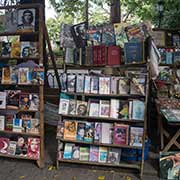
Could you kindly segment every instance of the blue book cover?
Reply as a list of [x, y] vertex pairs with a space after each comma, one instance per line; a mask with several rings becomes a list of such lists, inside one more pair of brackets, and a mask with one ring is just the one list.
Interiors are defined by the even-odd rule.
[[173, 53], [171, 52], [166, 52], [166, 64], [173, 64]]
[[132, 119], [137, 120], [144, 120], [144, 114], [145, 106], [143, 101], [135, 100], [133, 100], [133, 106], [132, 115]]
[[143, 52], [143, 43], [139, 42], [127, 42], [129, 43], [125, 43], [124, 47], [125, 59], [125, 64], [136, 63], [142, 63], [144, 61]]
[[85, 123], [81, 122], [83, 123], [79, 122], [78, 121], [77, 134], [76, 139], [80, 141], [83, 141], [84, 140], [85, 130]]
[[174, 58], [173, 59], [174, 63], [179, 63], [180, 61], [180, 51], [175, 51], [174, 54]]
[[65, 145], [63, 157], [65, 159], [71, 159], [72, 157], [72, 152], [74, 144], [68, 143], [65, 144]]
[[87, 142], [93, 142], [93, 138], [94, 128], [93, 123], [86, 122], [85, 125], [85, 130], [84, 141]]

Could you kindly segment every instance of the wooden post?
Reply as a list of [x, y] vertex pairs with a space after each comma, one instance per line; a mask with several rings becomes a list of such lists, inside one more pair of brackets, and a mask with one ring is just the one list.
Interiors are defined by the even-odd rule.
[[89, 25], [89, 12], [88, 14], [89, 10], [89, 0], [86, 0], [85, 11], [86, 20], [87, 24], [87, 29]]
[[120, 6], [121, 6], [120, 0], [111, 0], [111, 5], [109, 6], [111, 6], [110, 10], [111, 8], [110, 19], [111, 23], [117, 23], [121, 22], [121, 10]]

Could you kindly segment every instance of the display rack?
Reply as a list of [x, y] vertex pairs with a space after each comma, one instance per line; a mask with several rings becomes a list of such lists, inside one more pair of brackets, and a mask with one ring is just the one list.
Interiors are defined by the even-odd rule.
[[[33, 114], [37, 113], [39, 114], [39, 118], [40, 128], [39, 133], [17, 132], [2, 130], [0, 132], [1, 135], [13, 136], [32, 137], [36, 137], [40, 139], [40, 147], [39, 158], [32, 158], [27, 156], [15, 155], [4, 154], [0, 153], [0, 157], [6, 157], [20, 159], [32, 160], [37, 162], [38, 167], [43, 168], [44, 166], [44, 161], [45, 157], [44, 152], [44, 85], [43, 83], [41, 84], [35, 84], [37, 85], [29, 84], [25, 85], [15, 84], [0, 84], [3, 90], [7, 90], [9, 88], [15, 90], [22, 90], [29, 93], [34, 92], [38, 93], [39, 97], [39, 107], [37, 111], [25, 110], [18, 109], [13, 111], [18, 114], [18, 113], [22, 112], [27, 113], [33, 113]], [[19, 57], [15, 58], [7, 57], [0, 57], [0, 61], [2, 62], [6, 62], [8, 60], [15, 59], [19, 62], [27, 62], [28, 60], [32, 60], [39, 64], [39, 65], [43, 66], [44, 60], [43, 50], [44, 46], [44, 39], [43, 41], [44, 36], [43, 25], [44, 27], [43, 10], [44, 6], [43, 5], [38, 3], [32, 4], [28, 3], [30, 4], [19, 4], [11, 6], [2, 6], [1, 5], [0, 10], [2, 10], [23, 9], [32, 8], [36, 9], [37, 14], [36, 15], [36, 20], [38, 23], [38, 31], [32, 32], [11, 32], [13, 33], [6, 32], [2, 32], [1, 31], [0, 36], [20, 36], [26, 37], [28, 36], [33, 37], [38, 39], [38, 45], [39, 56], [35, 58], [27, 57], [23, 58]], [[10, 112], [13, 110], [11, 109], [3, 109], [3, 111]]]

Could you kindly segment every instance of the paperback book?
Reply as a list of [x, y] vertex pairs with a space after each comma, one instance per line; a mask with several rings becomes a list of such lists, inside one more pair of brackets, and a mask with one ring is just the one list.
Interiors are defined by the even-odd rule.
[[87, 113], [87, 102], [83, 101], [79, 101], [78, 99], [76, 107], [76, 114], [80, 116], [85, 116]]
[[119, 164], [120, 163], [121, 153], [121, 149], [117, 148], [110, 148], [108, 154], [108, 163], [113, 164]]
[[125, 95], [129, 94], [130, 88], [130, 83], [129, 78], [122, 78], [122, 76], [119, 80], [119, 94], [121, 95]]
[[29, 93], [22, 93], [20, 94], [20, 98], [19, 102], [20, 100], [19, 105], [20, 109], [25, 110], [29, 110], [30, 104], [31, 103], [30, 100]]
[[16, 118], [14, 118], [13, 121], [13, 132], [22, 132], [22, 119]]
[[110, 94], [117, 94], [118, 87], [119, 77], [112, 76], [111, 79], [111, 83]]
[[85, 132], [86, 123], [82, 122], [78, 122], [77, 129], [77, 134], [76, 139], [79, 141], [83, 141], [84, 140]]
[[6, 105], [7, 109], [18, 109], [19, 107], [20, 98], [21, 90], [8, 90], [4, 91], [6, 92]]
[[142, 147], [143, 139], [143, 128], [139, 127], [130, 127], [130, 146], [135, 146]]
[[64, 124], [64, 139], [71, 140], [76, 140], [77, 128], [77, 122], [73, 121], [65, 121]]
[[3, 131], [5, 128], [5, 116], [0, 115], [0, 131]]
[[64, 152], [63, 157], [65, 159], [71, 159], [72, 157], [72, 150], [75, 145], [71, 143], [66, 143], [64, 148]]
[[98, 162], [99, 154], [99, 148], [96, 146], [90, 146], [90, 152], [89, 161], [94, 162]]
[[128, 119], [129, 117], [129, 101], [120, 101], [119, 114], [119, 118], [122, 119]]
[[97, 94], [99, 90], [99, 78], [96, 76], [92, 76], [91, 79], [91, 93]]
[[101, 138], [102, 134], [102, 123], [96, 122], [95, 123], [94, 136], [94, 142], [100, 143], [99, 142], [101, 141], [102, 137]]
[[38, 94], [29, 94], [29, 98], [30, 102], [29, 110], [36, 111], [40, 110], [39, 109], [39, 98]]
[[102, 117], [109, 117], [110, 113], [110, 101], [108, 100], [100, 100], [99, 112], [99, 116]]
[[7, 154], [11, 155], [15, 155], [16, 151], [16, 147], [17, 143], [16, 141], [9, 141], [9, 145], [7, 150]]
[[91, 76], [85, 76], [85, 80], [84, 89], [84, 93], [88, 93], [87, 94], [91, 92]]
[[89, 156], [90, 148], [88, 147], [80, 147], [80, 160], [83, 161], [89, 161]]
[[8, 150], [9, 143], [9, 139], [8, 138], [0, 137], [0, 153], [5, 154], [7, 154]]
[[66, 93], [61, 93], [60, 95], [59, 110], [59, 114], [68, 114], [69, 107], [70, 97], [65, 94]]
[[119, 116], [119, 100], [117, 99], [111, 99], [110, 106], [110, 117], [112, 118], [116, 118], [116, 120]]
[[13, 129], [13, 122], [14, 116], [10, 114], [7, 114], [5, 117], [5, 130], [10, 131], [14, 130]]
[[132, 119], [137, 120], [142, 120], [143, 121], [144, 120], [144, 116], [145, 106], [143, 101], [135, 100], [133, 100], [132, 105]]
[[77, 114], [76, 113], [76, 100], [74, 99], [70, 99], [69, 102], [68, 114], [73, 115]]
[[11, 69], [12, 71], [11, 67], [3, 67], [2, 70], [2, 78], [1, 83], [4, 84], [11, 84]]
[[99, 94], [110, 94], [110, 77], [99, 77]]
[[11, 58], [19, 58], [21, 53], [21, 42], [17, 41], [13, 41], [15, 42], [12, 42], [11, 47]]
[[107, 144], [111, 144], [112, 142], [112, 136], [113, 128], [113, 124], [107, 123], [102, 123], [102, 128], [101, 139], [101, 143]]
[[40, 156], [40, 139], [38, 138], [28, 138], [28, 143], [27, 156], [30, 158], [37, 159], [38, 160]]
[[99, 147], [99, 157], [98, 162], [102, 163], [106, 163], [107, 161], [108, 151], [107, 147]]
[[99, 100], [94, 99], [90, 99], [89, 102], [89, 116], [98, 117], [99, 115]]
[[77, 75], [76, 78], [76, 92], [79, 93], [83, 93], [84, 91], [84, 75]]
[[11, 53], [11, 43], [9, 42], [4, 42], [3, 40], [2, 44], [2, 48], [1, 55], [3, 57], [10, 57]]
[[80, 150], [79, 146], [74, 145], [72, 148], [72, 159], [79, 160], [80, 156]]
[[18, 84], [25, 85], [30, 83], [29, 80], [29, 68], [25, 67], [20, 67], [18, 71]]
[[6, 92], [0, 92], [0, 109], [6, 109]]
[[75, 75], [69, 74], [67, 78], [67, 86], [68, 92], [75, 92], [75, 86], [76, 76]]
[[86, 121], [85, 126], [84, 141], [87, 142], [93, 142], [94, 130], [94, 124], [89, 122], [87, 122]]

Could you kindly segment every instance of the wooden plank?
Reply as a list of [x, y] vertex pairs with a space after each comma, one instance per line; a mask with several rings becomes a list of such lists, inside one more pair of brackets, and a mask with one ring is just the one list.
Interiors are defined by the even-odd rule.
[[39, 3], [29, 3], [27, 4], [20, 4], [9, 6], [0, 6], [0, 10], [7, 9], [11, 9], [24, 8], [38, 8], [43, 5]]
[[7, 154], [1, 154], [0, 152], [0, 157], [5, 157], [17, 159], [21, 159], [32, 160], [37, 160], [37, 159], [24, 156], [11, 155]]
[[13, 134], [17, 134], [22, 135], [31, 136], [40, 137], [40, 134], [31, 133], [23, 132], [16, 132], [12, 131], [0, 130], [0, 133]]

